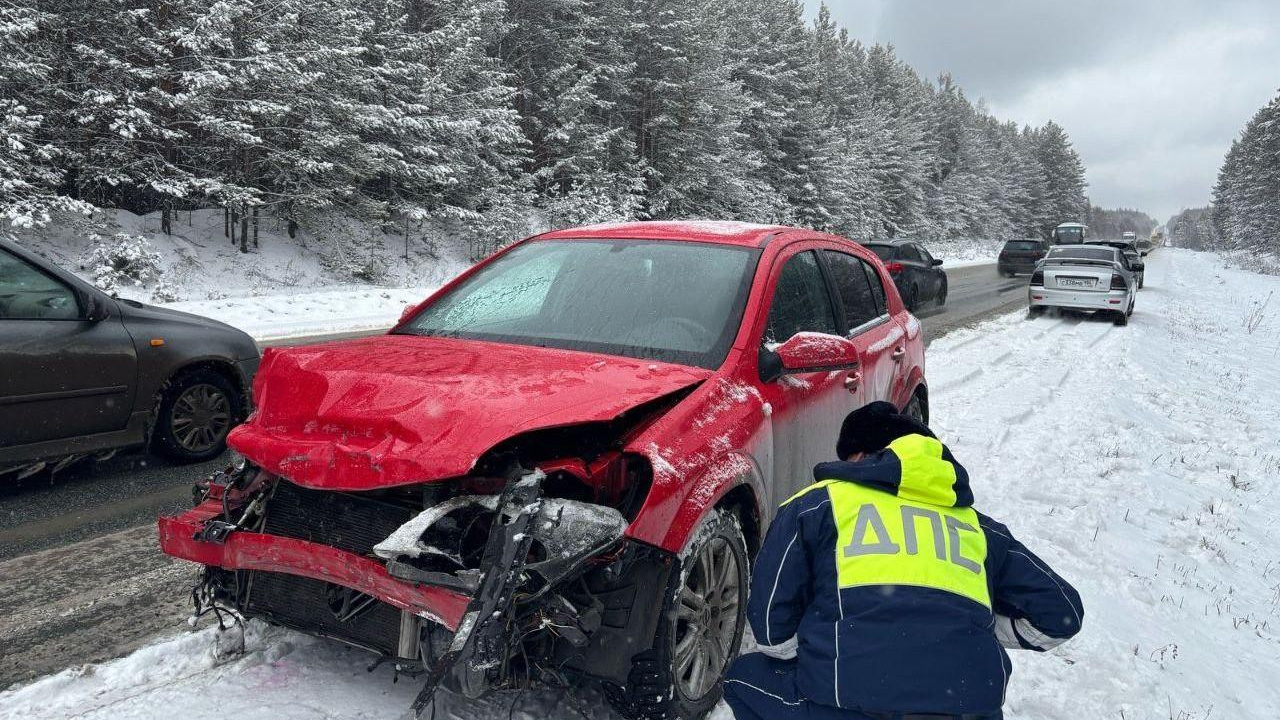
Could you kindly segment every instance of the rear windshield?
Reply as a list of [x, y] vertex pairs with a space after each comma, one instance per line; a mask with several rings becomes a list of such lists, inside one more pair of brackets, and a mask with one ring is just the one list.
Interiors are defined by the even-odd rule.
[[888, 245], [882, 245], [868, 244], [864, 246], [883, 261], [888, 261], [894, 259], [895, 250], [894, 246]]
[[1036, 241], [1009, 241], [1004, 245], [1004, 250], [1009, 251], [1017, 251], [1021, 252], [1032, 251], [1038, 251], [1043, 249], [1042, 243]]
[[1073, 246], [1069, 247], [1052, 247], [1046, 257], [1050, 260], [1074, 260], [1078, 259], [1111, 262], [1115, 260], [1115, 250], [1103, 247]]

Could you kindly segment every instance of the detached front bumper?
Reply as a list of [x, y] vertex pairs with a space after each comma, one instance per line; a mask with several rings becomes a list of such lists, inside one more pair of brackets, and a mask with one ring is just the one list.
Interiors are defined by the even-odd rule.
[[1120, 311], [1126, 310], [1128, 290], [1088, 291], [1049, 289], [1039, 286], [1031, 286], [1028, 295], [1030, 307], [1054, 307], [1085, 310], [1097, 310]]
[[326, 545], [298, 539], [237, 529], [218, 538], [205, 529], [222, 515], [221, 502], [209, 499], [184, 514], [158, 519], [159, 538], [162, 551], [174, 557], [229, 570], [255, 570], [289, 574], [332, 583], [375, 597], [399, 609], [441, 624], [453, 632], [458, 629], [472, 597], [448, 588], [410, 583], [391, 577], [383, 563]]

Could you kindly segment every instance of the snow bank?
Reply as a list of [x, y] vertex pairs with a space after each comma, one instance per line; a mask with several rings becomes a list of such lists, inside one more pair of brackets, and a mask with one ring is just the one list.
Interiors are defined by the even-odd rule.
[[1027, 322], [1018, 314], [941, 338], [929, 346], [933, 425], [969, 470], [979, 507], [1004, 522], [1081, 590], [1086, 607], [1084, 630], [1079, 638], [1048, 655], [1016, 654], [1007, 708], [1010, 719], [1079, 718], [1190, 720], [1280, 717], [1280, 528], [1276, 478], [1280, 471], [1280, 307], [1258, 320], [1259, 301], [1280, 288], [1280, 279], [1228, 269], [1217, 256], [1163, 248], [1147, 258], [1146, 281], [1129, 328], [1089, 318], [1045, 318]]
[[122, 281], [112, 291], [122, 297], [212, 317], [240, 328], [259, 339], [387, 328], [396, 321], [406, 304], [418, 302], [468, 266], [462, 250], [428, 233], [411, 232], [408, 259], [403, 258], [406, 239], [344, 218], [320, 219], [291, 239], [279, 221], [262, 217], [258, 245], [245, 255], [223, 235], [223, 216], [218, 210], [180, 211], [169, 236], [160, 231], [158, 213], [140, 216], [124, 211], [99, 211], [91, 218], [64, 214], [48, 225], [19, 232], [18, 241], [92, 283], [99, 273], [92, 257], [96, 244], [116, 242], [116, 234], [144, 238], [159, 257], [159, 272], [140, 285]]
[[366, 286], [354, 286], [343, 289], [215, 300], [156, 303], [161, 306], [206, 316], [240, 328], [259, 341], [274, 339], [387, 328], [394, 324], [407, 305], [418, 303], [433, 291], [434, 287], [406, 288], [382, 288]]
[[[1280, 288], [1280, 279], [1229, 269], [1215, 256], [1165, 248], [1148, 258], [1147, 283], [1128, 328], [1085, 317], [1025, 319], [1018, 313], [948, 335], [932, 343], [929, 354], [934, 426], [970, 471], [979, 508], [1002, 520], [1080, 589], [1086, 605], [1085, 629], [1077, 639], [1048, 654], [1016, 653], [1007, 707], [1009, 720], [1195, 720], [1280, 718], [1280, 524], [1276, 479], [1280, 469], [1280, 306], [1258, 316], [1260, 299]], [[210, 630], [162, 641], [121, 660], [70, 670], [0, 694], [0, 718], [201, 719], [399, 718], [417, 689], [413, 680], [392, 685], [389, 669], [366, 673], [367, 655], [330, 643], [251, 625], [248, 655], [224, 665], [214, 661]], [[440, 717], [480, 720], [505, 718], [514, 699], [514, 718], [545, 720], [613, 717], [594, 693], [581, 700], [548, 689], [526, 697], [500, 696], [477, 704], [444, 696]], [[732, 720], [722, 704], [713, 720]]]

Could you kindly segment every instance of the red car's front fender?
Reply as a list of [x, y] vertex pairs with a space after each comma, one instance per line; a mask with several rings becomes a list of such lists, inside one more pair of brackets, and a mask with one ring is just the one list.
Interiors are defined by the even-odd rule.
[[236, 530], [226, 536], [223, 543], [196, 539], [205, 522], [221, 515], [221, 504], [216, 501], [208, 501], [181, 515], [160, 518], [158, 522], [160, 546], [166, 554], [206, 565], [236, 570], [258, 570], [296, 575], [341, 585], [375, 597], [402, 610], [430, 619], [456, 632], [471, 598], [446, 588], [412, 584], [391, 577], [382, 563], [325, 545], [287, 537]]

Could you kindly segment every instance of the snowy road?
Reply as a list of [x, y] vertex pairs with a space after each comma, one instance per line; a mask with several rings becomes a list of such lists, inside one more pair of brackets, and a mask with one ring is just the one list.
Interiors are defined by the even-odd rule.
[[[980, 508], [1004, 521], [1081, 589], [1087, 608], [1083, 636], [1048, 656], [1018, 655], [1009, 696], [1009, 718], [1199, 719], [1280, 717], [1280, 632], [1280, 533], [1271, 521], [1280, 511], [1274, 480], [1280, 473], [1280, 316], [1255, 310], [1268, 292], [1280, 291], [1280, 280], [1223, 268], [1213, 256], [1166, 249], [1148, 259], [1147, 284], [1129, 328], [1078, 316], [1027, 321], [1018, 312], [938, 338], [929, 350], [934, 426], [971, 471]], [[248, 718], [399, 717], [415, 689], [413, 682], [393, 685], [387, 672], [366, 673], [364, 655], [286, 631], [251, 631], [247, 656], [221, 665], [212, 658], [210, 633], [182, 634], [115, 662], [63, 673], [0, 695], [0, 718], [198, 718], [232, 715]], [[78, 603], [79, 592], [67, 593], [52, 613], [92, 618], [127, 637], [131, 627], [180, 617], [185, 568], [131, 564], [150, 540], [126, 534], [0, 563], [0, 654], [41, 621], [28, 588], [11, 579], [39, 568], [77, 592], [83, 578], [113, 571], [130, 579], [104, 599]], [[455, 702], [438, 716], [472, 720], [506, 717], [512, 701], [518, 718], [610, 717], [596, 698], [577, 709], [552, 691], [525, 698], [501, 698], [481, 707]], [[49, 651], [91, 658], [104, 636], [44, 638]], [[13, 673], [12, 660], [0, 659], [0, 671]]]

